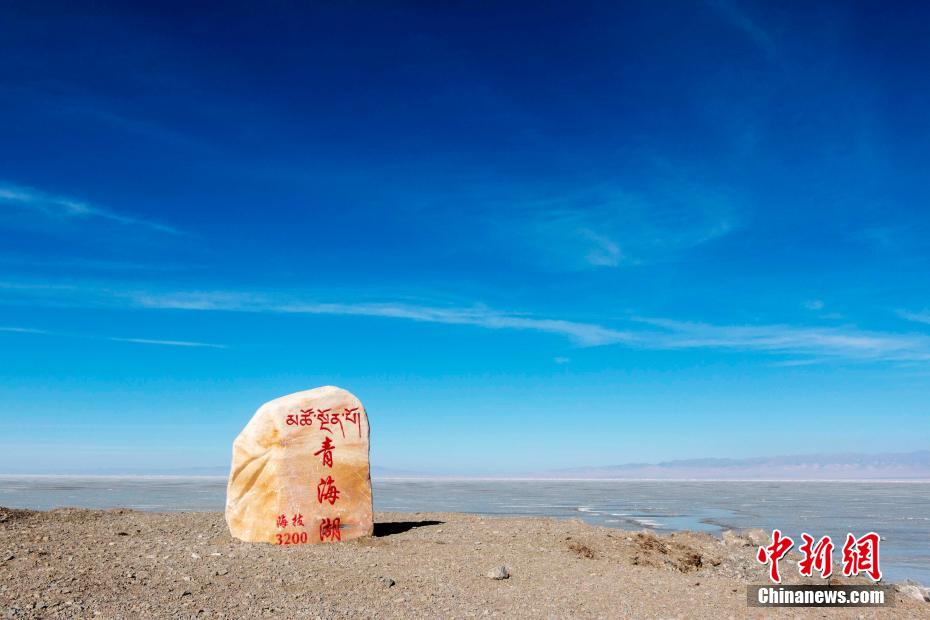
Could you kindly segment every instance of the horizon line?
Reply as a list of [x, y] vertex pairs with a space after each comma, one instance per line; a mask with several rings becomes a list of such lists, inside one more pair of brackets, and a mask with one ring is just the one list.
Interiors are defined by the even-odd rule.
[[[918, 478], [756, 478], [619, 478], [510, 476], [478, 475], [474, 476], [460, 475], [420, 475], [401, 476], [372, 476], [371, 480], [390, 481], [458, 481], [545, 482], [755, 482], [840, 483], [930, 483], [930, 476]], [[149, 478], [170, 479], [185, 479], [228, 480], [228, 475], [180, 474], [88, 474], [70, 473], [66, 474], [30, 473], [15, 474], [0, 473], [0, 479], [21, 478], [88, 478], [111, 479], [145, 479]]]

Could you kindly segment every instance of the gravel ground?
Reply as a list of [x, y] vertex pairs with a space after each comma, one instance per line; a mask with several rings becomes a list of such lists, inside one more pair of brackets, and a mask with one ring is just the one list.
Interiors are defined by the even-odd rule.
[[[759, 609], [746, 606], [746, 585], [766, 583], [764, 569], [752, 559], [762, 532], [727, 533], [722, 540], [702, 533], [678, 533], [666, 536], [589, 526], [577, 520], [496, 518], [444, 513], [376, 513], [375, 537], [337, 544], [286, 546], [242, 543], [230, 537], [221, 513], [147, 513], [121, 509], [102, 511], [67, 509], [39, 512], [0, 509], [0, 618], [174, 618], [185, 617], [381, 618], [522, 617], [560, 618], [725, 617], [930, 618], [930, 605], [901, 595], [891, 609]], [[787, 583], [800, 583], [795, 567], [782, 562]]]

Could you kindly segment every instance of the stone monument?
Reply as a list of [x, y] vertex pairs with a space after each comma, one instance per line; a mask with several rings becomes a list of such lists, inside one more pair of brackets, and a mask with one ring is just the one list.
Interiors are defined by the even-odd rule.
[[348, 391], [331, 385], [280, 397], [261, 406], [234, 442], [231, 471], [228, 483], [225, 515], [231, 534], [240, 540], [285, 545], [333, 542], [371, 535], [373, 531], [373, 516], [369, 464], [369, 427], [367, 415], [361, 402]]

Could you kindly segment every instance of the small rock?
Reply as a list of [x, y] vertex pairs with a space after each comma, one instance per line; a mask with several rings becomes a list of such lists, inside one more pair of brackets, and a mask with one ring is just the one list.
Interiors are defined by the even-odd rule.
[[199, 554], [195, 553], [191, 553], [191, 558], [195, 560], [199, 560], [201, 557]]
[[14, 559], [15, 557], [15, 555], [11, 554], [9, 554], [4, 557], [4, 561], [9, 561]]
[[920, 602], [930, 602], [930, 588], [922, 588], [919, 586], [911, 584], [904, 584], [896, 587], [897, 590], [902, 596], [907, 597]]
[[223, 576], [228, 575], [229, 571], [227, 568], [223, 568], [216, 571], [215, 570], [215, 575], [219, 576]]
[[389, 588], [394, 586], [396, 582], [392, 579], [388, 577], [383, 576], [379, 578], [379, 580], [384, 587]]
[[507, 579], [511, 576], [509, 570], [506, 566], [502, 565], [489, 571], [486, 575], [489, 578], [495, 580], [502, 580]]
[[749, 541], [750, 545], [748, 546], [761, 546], [767, 544], [769, 539], [769, 534], [759, 528], [755, 528], [742, 531], [742, 536]]

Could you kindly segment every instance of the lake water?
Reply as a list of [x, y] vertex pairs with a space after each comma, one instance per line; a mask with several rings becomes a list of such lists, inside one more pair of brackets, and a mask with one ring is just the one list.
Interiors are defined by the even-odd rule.
[[[592, 524], [628, 529], [699, 530], [717, 534], [729, 528], [778, 528], [799, 542], [801, 531], [819, 537], [829, 533], [840, 547], [848, 531], [860, 535], [872, 530], [882, 535], [881, 562], [886, 579], [896, 581], [908, 578], [928, 584], [930, 580], [930, 483], [857, 482], [748, 482], [424, 480], [374, 480], [375, 510], [406, 512], [459, 512], [498, 515], [580, 518]], [[0, 476], [0, 506], [43, 509], [65, 506], [93, 508], [125, 507], [151, 511], [223, 511], [225, 498], [225, 478], [140, 477], [88, 477]]]

